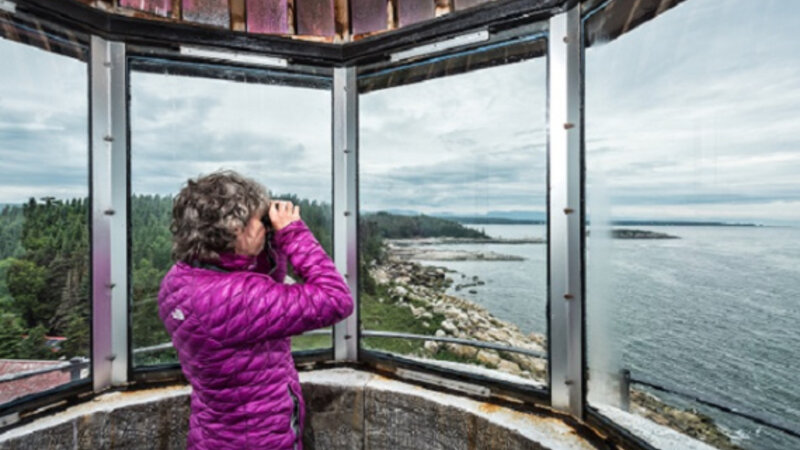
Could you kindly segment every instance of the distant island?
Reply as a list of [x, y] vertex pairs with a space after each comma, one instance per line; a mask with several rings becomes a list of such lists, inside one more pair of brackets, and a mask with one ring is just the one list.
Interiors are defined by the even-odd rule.
[[704, 226], [727, 227], [759, 227], [764, 225], [752, 223], [733, 223], [713, 221], [669, 221], [647, 220], [616, 220], [611, 222], [612, 225], [623, 226]]
[[[469, 225], [543, 225], [547, 223], [547, 215], [546, 211], [524, 210], [493, 210], [480, 214], [468, 214], [447, 211], [424, 214], [416, 210], [410, 209], [389, 209], [381, 212], [395, 216], [425, 216], [438, 218]], [[620, 226], [657, 226], [700, 227], [762, 227], [767, 225], [749, 222], [726, 222], [719, 220], [696, 220], [676, 219], [670, 220], [648, 219], [613, 219], [609, 225]], [[362, 211], [362, 214], [367, 215], [375, 214], [375, 211]], [[586, 223], [591, 224], [591, 217], [586, 217]]]
[[[362, 216], [362, 231], [373, 232], [395, 247], [403, 247], [402, 256], [413, 259], [459, 260], [470, 259], [499, 260], [512, 260], [505, 255], [498, 255], [485, 252], [470, 252], [466, 251], [448, 252], [445, 256], [431, 250], [423, 250], [417, 247], [447, 244], [543, 244], [547, 240], [539, 238], [502, 238], [490, 237], [483, 231], [463, 227], [467, 222], [458, 221], [472, 219], [468, 217], [450, 216], [446, 218], [423, 215], [400, 215], [382, 211]], [[679, 239], [679, 237], [665, 233], [637, 229], [620, 228], [610, 230], [614, 239]], [[491, 219], [506, 224], [524, 224], [537, 223], [532, 220], [522, 220], [506, 218], [484, 218], [476, 219], [487, 220]], [[587, 235], [591, 234], [589, 229]]]
[[612, 229], [612, 237], [616, 239], [679, 239], [679, 237], [665, 233], [656, 232], [644, 230], [630, 229]]
[[[543, 225], [547, 223], [547, 213], [540, 211], [491, 211], [485, 214], [474, 214], [466, 215], [447, 212], [430, 214], [426, 215], [414, 210], [398, 209], [380, 212], [382, 214], [388, 214], [394, 217], [401, 216], [411, 217], [420, 216], [442, 219], [462, 224], [477, 225]], [[726, 227], [761, 227], [765, 225], [747, 222], [734, 222], [712, 221], [634, 219], [633, 219], [620, 219], [609, 222], [614, 226], [703, 226]], [[591, 219], [587, 218], [587, 225], [591, 224]], [[367, 215], [374, 214], [367, 211]]]
[[541, 225], [545, 224], [546, 220], [534, 219], [517, 219], [498, 217], [483, 217], [461, 216], [439, 216], [442, 218], [463, 224], [482, 225], [527, 225], [525, 224]]
[[401, 246], [420, 246], [431, 245], [454, 244], [544, 244], [546, 240], [538, 237], [518, 238], [491, 238], [493, 237], [481, 238], [449, 237], [443, 237], [408, 238], [400, 239], [388, 239], [387, 242]]

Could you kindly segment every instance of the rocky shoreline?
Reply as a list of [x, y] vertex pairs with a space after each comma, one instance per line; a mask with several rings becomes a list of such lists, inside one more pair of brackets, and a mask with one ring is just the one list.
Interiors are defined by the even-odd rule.
[[[546, 355], [545, 337], [537, 333], [525, 334], [515, 325], [496, 318], [484, 308], [466, 300], [444, 293], [453, 281], [446, 276], [445, 268], [427, 266], [404, 260], [388, 252], [386, 263], [372, 267], [370, 273], [377, 284], [387, 286], [391, 301], [400, 307], [407, 307], [418, 320], [432, 320], [434, 313], [440, 314], [446, 318], [439, 323], [434, 334], [439, 337], [450, 337], [496, 343], [502, 345], [521, 348]], [[425, 341], [424, 347], [426, 354], [421, 356], [432, 357], [444, 349], [464, 359], [473, 360], [479, 364], [543, 384], [546, 383], [547, 371], [546, 360], [523, 354], [484, 349], [452, 343], [442, 343], [434, 341]]]
[[523, 261], [525, 258], [519, 256], [502, 254], [490, 251], [476, 251], [448, 249], [447, 250], [402, 246], [394, 247], [392, 243], [389, 248], [394, 257], [404, 260], [447, 261], [473, 261], [477, 260], [494, 261]]
[[[500, 319], [481, 306], [464, 299], [446, 294], [453, 281], [446, 268], [423, 265], [409, 260], [408, 253], [403, 253], [402, 246], [387, 244], [385, 248], [384, 262], [370, 266], [369, 272], [376, 283], [385, 288], [389, 298], [379, 298], [380, 303], [389, 302], [401, 308], [408, 308], [415, 319], [421, 321], [426, 328], [435, 329], [435, 336], [457, 338], [487, 342], [524, 349], [544, 356], [538, 357], [520, 353], [474, 347], [460, 344], [431, 341], [425, 341], [420, 354], [412, 356], [437, 359], [445, 352], [454, 355], [461, 361], [500, 371], [540, 385], [547, 385], [546, 336], [536, 333], [525, 334], [516, 325]], [[632, 388], [631, 397], [631, 411], [716, 447], [731, 450], [739, 449], [712, 419], [695, 411], [671, 407], [654, 395]], [[459, 286], [465, 288], [479, 284], [480, 280], [475, 279]], [[435, 318], [443, 318], [439, 323], [435, 323]]]
[[384, 242], [394, 246], [420, 246], [431, 245], [454, 244], [541, 244], [546, 243], [546, 240], [541, 238], [464, 238], [452, 237], [431, 237], [429, 238], [388, 239]]

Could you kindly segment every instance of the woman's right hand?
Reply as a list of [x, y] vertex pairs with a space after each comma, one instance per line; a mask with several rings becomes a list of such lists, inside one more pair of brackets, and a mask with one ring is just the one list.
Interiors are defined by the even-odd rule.
[[269, 216], [272, 226], [275, 231], [279, 231], [291, 223], [300, 219], [300, 210], [299, 206], [295, 206], [291, 201], [274, 200], [270, 205], [269, 210]]

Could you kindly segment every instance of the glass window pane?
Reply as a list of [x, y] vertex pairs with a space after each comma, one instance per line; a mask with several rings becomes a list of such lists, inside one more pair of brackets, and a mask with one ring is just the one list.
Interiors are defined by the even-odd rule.
[[[265, 185], [276, 199], [290, 199], [301, 206], [301, 215], [328, 253], [332, 253], [331, 182], [331, 91], [142, 72], [132, 71], [131, 76], [131, 259], [133, 267], [132, 337], [135, 366], [177, 361], [169, 337], [157, 313], [157, 295], [161, 279], [172, 264], [170, 223], [173, 197], [189, 179], [221, 169], [234, 170]], [[302, 336], [293, 338], [293, 350], [332, 346], [328, 335]]]
[[[35, 394], [70, 383], [90, 380], [90, 288], [88, 148], [88, 99], [87, 66], [84, 62], [0, 37], [0, 60], [4, 62], [0, 75], [0, 236], [0, 378], [0, 405], [29, 394]], [[32, 31], [5, 23], [2, 35], [28, 40]], [[69, 53], [85, 55], [85, 48], [75, 45]], [[36, 36], [37, 42], [45, 36]]]
[[[752, 2], [745, 0], [691, 0], [680, 4], [615, 40], [586, 50], [586, 171], [589, 226], [587, 288], [590, 380], [589, 403], [641, 435], [656, 439], [645, 430], [656, 422], [720, 448], [773, 449], [800, 448], [800, 440], [687, 399], [647, 388], [637, 381], [645, 381], [692, 394], [797, 429], [800, 422], [800, 164], [800, 140], [797, 135], [800, 106], [800, 4], [793, 2]], [[630, 394], [632, 416], [620, 411], [620, 370], [628, 370], [633, 378]], [[664, 448], [689, 448], [685, 445], [656, 440], [653, 445]]]
[[[540, 58], [368, 93], [360, 95], [360, 282], [360, 321], [366, 337], [362, 337], [363, 348], [391, 352], [473, 372], [480, 372], [543, 386], [546, 382], [546, 228], [546, 59]], [[454, 338], [510, 346], [529, 352], [520, 353], [432, 340], [368, 336], [379, 330], [435, 337]]]

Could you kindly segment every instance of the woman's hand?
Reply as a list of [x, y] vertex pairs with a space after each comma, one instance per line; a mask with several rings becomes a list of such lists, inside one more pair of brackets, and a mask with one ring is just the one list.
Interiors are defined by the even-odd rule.
[[299, 206], [294, 206], [291, 201], [284, 201], [276, 200], [271, 203], [269, 209], [269, 216], [272, 226], [275, 231], [278, 231], [295, 221], [300, 220], [300, 210]]
[[235, 252], [241, 255], [245, 255], [254, 256], [258, 254], [263, 250], [265, 243], [266, 230], [260, 219], [260, 215], [256, 214], [248, 220], [245, 228], [240, 228], [236, 230]]

